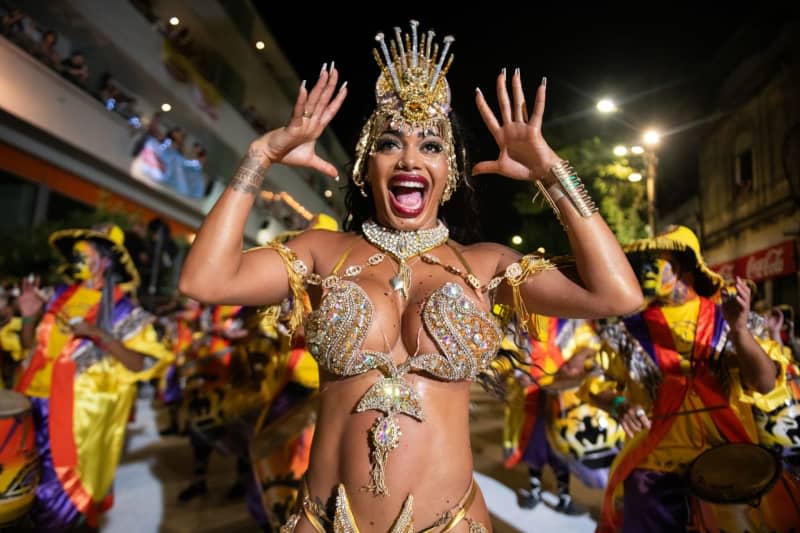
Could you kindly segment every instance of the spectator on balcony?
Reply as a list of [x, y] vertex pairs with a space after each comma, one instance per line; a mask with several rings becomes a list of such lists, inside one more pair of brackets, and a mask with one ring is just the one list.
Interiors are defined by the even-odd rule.
[[74, 51], [70, 56], [61, 63], [62, 73], [66, 78], [82, 88], [86, 89], [89, 73], [89, 69], [84, 56], [82, 52], [78, 51]]
[[178, 154], [183, 155], [184, 151], [184, 145], [186, 138], [186, 132], [180, 127], [173, 127], [167, 131], [166, 139], [170, 141], [171, 148], [178, 152]]
[[58, 41], [58, 36], [56, 32], [52, 30], [47, 30], [42, 36], [34, 55], [43, 62], [55, 70], [60, 71], [62, 60], [56, 50], [56, 48]]
[[16, 36], [23, 34], [25, 29], [24, 23], [25, 15], [20, 8], [13, 8], [5, 13], [2, 18], [2, 34], [13, 39]]
[[119, 86], [110, 73], [107, 72], [102, 75], [100, 83], [99, 97], [107, 109], [116, 112], [126, 118], [130, 118], [137, 114], [134, 108], [136, 99], [121, 90]]
[[42, 36], [34, 21], [19, 8], [13, 8], [3, 14], [2, 23], [2, 30], [3, 34], [30, 53], [34, 53]]
[[190, 154], [184, 163], [183, 180], [184, 178], [184, 188], [181, 192], [192, 198], [202, 198], [205, 194], [206, 184], [208, 179], [205, 173], [205, 168], [207, 161], [207, 153], [205, 147], [198, 142], [194, 142]]

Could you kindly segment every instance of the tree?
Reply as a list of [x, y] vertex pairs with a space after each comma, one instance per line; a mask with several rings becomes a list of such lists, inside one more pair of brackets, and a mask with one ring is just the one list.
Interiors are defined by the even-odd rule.
[[[647, 236], [646, 219], [646, 190], [643, 182], [631, 182], [627, 179], [636, 169], [631, 165], [637, 161], [612, 155], [612, 147], [595, 137], [558, 149], [558, 153], [567, 160], [573, 162], [576, 173], [580, 176], [603, 216], [619, 241], [623, 244]], [[523, 238], [523, 248], [529, 249], [531, 245], [544, 247], [547, 255], [560, 255], [568, 253], [569, 247], [567, 236], [561, 229], [550, 208], [539, 194], [531, 202], [531, 193], [517, 193], [514, 199], [514, 206], [524, 221], [520, 233]]]
[[47, 221], [36, 226], [20, 227], [0, 227], [0, 249], [6, 251], [0, 255], [0, 272], [4, 279], [18, 280], [30, 273], [41, 275], [44, 284], [53, 284], [59, 281], [61, 277], [58, 268], [64, 261], [49, 244], [49, 235], [58, 230], [68, 228], [86, 228], [105, 223], [114, 223], [125, 229], [131, 225], [131, 217], [126, 213], [108, 211], [102, 205], [91, 211], [77, 210], [67, 213], [64, 219], [56, 221]]

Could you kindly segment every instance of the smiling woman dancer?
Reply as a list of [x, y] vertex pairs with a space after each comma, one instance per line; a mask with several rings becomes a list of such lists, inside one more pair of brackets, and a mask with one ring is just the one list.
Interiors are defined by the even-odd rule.
[[242, 253], [241, 247], [246, 218], [270, 165], [277, 163], [310, 168], [335, 178], [337, 168], [315, 155], [315, 143], [345, 100], [346, 83], [337, 90], [338, 70], [324, 66], [310, 93], [302, 83], [288, 124], [255, 139], [235, 176], [201, 227], [182, 272], [180, 290], [205, 302], [250, 305], [274, 304], [294, 293], [296, 303], [308, 289], [314, 311], [309, 314], [298, 304], [291, 324], [304, 323], [307, 342], [321, 369], [320, 403], [309, 468], [297, 511], [283, 529], [296, 532], [331, 531], [489, 531], [489, 513], [473, 480], [468, 415], [470, 381], [487, 368], [502, 339], [492, 304], [510, 304], [520, 311], [565, 317], [599, 317], [627, 314], [643, 302], [637, 281], [615, 239], [567, 162], [560, 160], [540, 134], [545, 98], [545, 80], [538, 87], [529, 117], [518, 70], [513, 74], [509, 98], [505, 68], [497, 78], [500, 118], [494, 115], [480, 91], [476, 94], [477, 107], [500, 149], [498, 159], [477, 164], [472, 173], [491, 173], [536, 183], [546, 193], [567, 231], [578, 268], [572, 280], [538, 256], [520, 254], [493, 242], [465, 246], [450, 239], [448, 226], [440, 220], [440, 208], [467, 178], [465, 152], [454, 139], [446, 62], [453, 37], [444, 37], [441, 53], [432, 31], [419, 35], [413, 20], [410, 35], [397, 34], [387, 46], [382, 33], [376, 36], [382, 53], [374, 53], [382, 72], [376, 86], [377, 105], [361, 132], [350, 187], [351, 232], [307, 231], [284, 245], [276, 243]]

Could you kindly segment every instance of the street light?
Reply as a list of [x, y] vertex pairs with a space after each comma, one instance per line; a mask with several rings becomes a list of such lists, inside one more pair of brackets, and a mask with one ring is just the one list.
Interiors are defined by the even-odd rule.
[[609, 98], [603, 98], [597, 102], [596, 107], [597, 110], [602, 113], [613, 113], [618, 109], [615, 103]]
[[[645, 132], [642, 139], [647, 148], [637, 145], [629, 147], [620, 145], [614, 147], [613, 152], [615, 156], [621, 157], [630, 153], [643, 156], [645, 165], [647, 213], [648, 230], [650, 237], [654, 237], [656, 225], [656, 196], [655, 183], [658, 160], [655, 151], [655, 147], [660, 141], [661, 135], [657, 130], [651, 129]], [[628, 180], [635, 183], [640, 181], [644, 178], [641, 173], [635, 172], [628, 176]]]
[[660, 142], [661, 136], [660, 132], [654, 129], [650, 129], [645, 132], [642, 138], [644, 143], [648, 146], [655, 146]]

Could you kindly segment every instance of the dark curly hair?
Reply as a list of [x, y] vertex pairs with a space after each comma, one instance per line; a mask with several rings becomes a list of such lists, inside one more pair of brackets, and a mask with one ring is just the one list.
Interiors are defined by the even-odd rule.
[[[470, 244], [481, 240], [481, 230], [479, 225], [478, 204], [474, 188], [470, 180], [470, 166], [464, 130], [454, 112], [450, 112], [450, 119], [455, 146], [456, 162], [460, 185], [447, 203], [439, 208], [439, 217], [447, 226], [453, 239], [463, 244]], [[345, 231], [351, 231], [360, 234], [362, 222], [376, 217], [373, 194], [365, 178], [368, 171], [368, 165], [363, 165], [360, 176], [365, 184], [366, 197], [361, 194], [361, 190], [356, 186], [352, 178], [347, 181], [345, 195], [346, 214], [342, 225]]]

